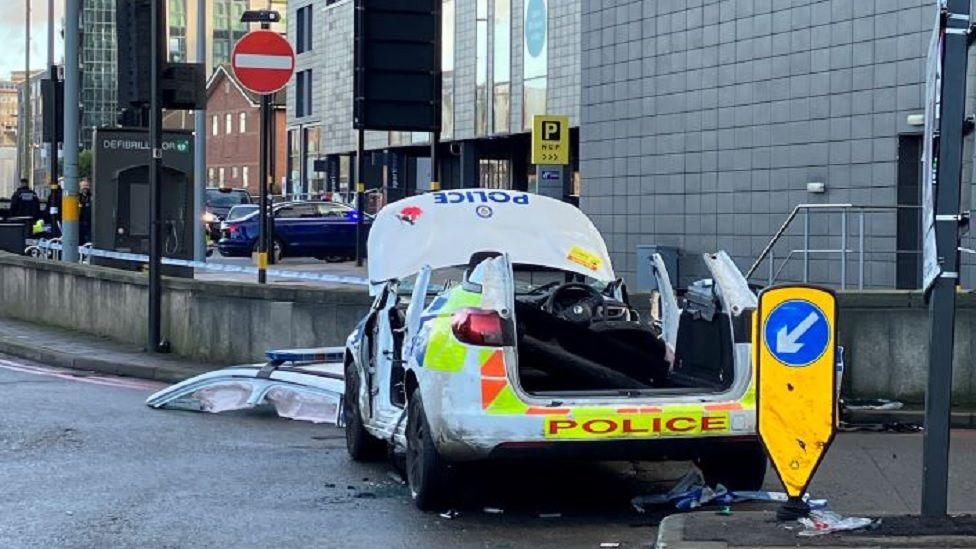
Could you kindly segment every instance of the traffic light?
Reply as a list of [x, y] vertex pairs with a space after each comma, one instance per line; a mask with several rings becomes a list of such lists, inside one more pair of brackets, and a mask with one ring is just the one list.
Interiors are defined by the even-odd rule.
[[354, 70], [354, 129], [439, 132], [441, 125], [441, 80], [439, 30], [441, 0], [356, 0]]
[[[153, 49], [151, 45], [151, 0], [116, 0], [117, 66], [118, 103], [123, 110], [123, 125], [144, 125], [143, 117], [139, 111], [149, 108], [151, 75], [150, 70]], [[205, 67], [201, 64], [179, 63], [168, 63], [168, 53], [165, 47], [166, 25], [165, 0], [159, 0], [156, 4], [161, 11], [159, 19], [162, 23], [160, 43], [156, 49], [162, 61], [160, 80], [163, 109], [205, 109]]]
[[[151, 10], [153, 2], [149, 0], [116, 0], [117, 66], [118, 103], [123, 107], [130, 106], [138, 108], [148, 108], [150, 100], [150, 67], [152, 51], [151, 37]], [[159, 21], [165, 21], [165, 1], [158, 1], [156, 6], [162, 11]], [[164, 40], [160, 40], [157, 49], [159, 55], [165, 56]]]

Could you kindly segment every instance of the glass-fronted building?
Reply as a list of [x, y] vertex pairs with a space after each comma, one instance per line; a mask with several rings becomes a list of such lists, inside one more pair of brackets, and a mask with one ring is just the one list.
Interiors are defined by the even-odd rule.
[[[80, 50], [82, 73], [80, 94], [82, 106], [81, 139], [84, 147], [90, 148], [93, 127], [116, 125], [119, 111], [117, 99], [117, 51], [115, 17], [116, 0], [86, 0], [82, 5], [80, 26], [82, 33]], [[241, 16], [247, 9], [275, 9], [285, 16], [286, 11], [285, 0], [206, 0], [205, 8], [209, 14], [207, 54], [208, 72], [221, 64], [229, 61], [233, 45], [248, 31], [248, 26], [240, 22]], [[186, 62], [195, 60], [197, 13], [197, 0], [167, 0], [167, 47], [171, 62]], [[284, 31], [284, 22], [273, 26], [273, 30]]]
[[[530, 164], [530, 131], [534, 114], [568, 115], [571, 122], [572, 161], [566, 194], [578, 194], [578, 126], [580, 103], [580, 0], [443, 0], [441, 6], [442, 127], [439, 152], [442, 187], [480, 187], [536, 190], [535, 171]], [[289, 38], [297, 47], [297, 75], [288, 88], [289, 169], [291, 192], [348, 192], [356, 144], [352, 121], [353, 92], [354, 8], [352, 0], [321, 2], [302, 0], [289, 3]], [[387, 200], [427, 188], [431, 176], [429, 133], [367, 131], [365, 184]]]

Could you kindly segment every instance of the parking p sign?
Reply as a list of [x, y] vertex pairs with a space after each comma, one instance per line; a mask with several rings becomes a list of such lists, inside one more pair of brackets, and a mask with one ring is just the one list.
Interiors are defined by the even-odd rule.
[[799, 285], [768, 288], [760, 294], [753, 345], [757, 376], [757, 419], [759, 435], [776, 470], [789, 496], [796, 499], [802, 496], [833, 439], [837, 421], [836, 365], [836, 298], [831, 290]]
[[569, 120], [567, 116], [535, 115], [533, 119], [532, 144], [532, 164], [541, 165], [569, 165], [569, 150], [570, 146], [569, 131]]

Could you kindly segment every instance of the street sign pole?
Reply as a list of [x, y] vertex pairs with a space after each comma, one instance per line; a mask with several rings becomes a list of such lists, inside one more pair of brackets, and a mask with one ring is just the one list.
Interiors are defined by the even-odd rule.
[[[206, 241], [204, 224], [200, 222], [205, 211], [207, 178], [206, 165], [206, 121], [207, 113], [206, 109], [197, 109], [194, 114], [194, 171], [193, 202], [194, 206], [192, 219], [194, 220], [193, 255], [195, 261], [202, 262], [206, 261]], [[206, 64], [206, 0], [197, 0], [196, 43], [196, 62]]]
[[260, 284], [266, 284], [269, 249], [273, 248], [271, 237], [273, 220], [269, 208], [269, 186], [273, 180], [272, 159], [274, 152], [272, 148], [274, 127], [271, 104], [273, 95], [287, 84], [294, 72], [295, 53], [289, 42], [278, 34], [270, 30], [270, 23], [281, 20], [277, 12], [266, 10], [246, 11], [240, 20], [245, 23], [260, 22], [261, 29], [247, 33], [234, 47], [231, 66], [237, 79], [243, 87], [261, 96], [260, 113], [259, 166], [259, 229], [257, 252], [258, 280]]
[[51, 113], [46, 118], [50, 120], [51, 128], [49, 147], [49, 156], [50, 170], [49, 186], [51, 193], [49, 199], [49, 212], [51, 216], [52, 231], [55, 235], [61, 233], [58, 229], [62, 217], [61, 206], [61, 191], [59, 183], [58, 156], [58, 145], [60, 138], [57, 131], [59, 127], [58, 120], [58, 99], [59, 77], [54, 55], [55, 39], [55, 33], [54, 0], [48, 0], [48, 34], [47, 38], [49, 75], [51, 91], [50, 95], [51, 99], [50, 103]]
[[952, 361], [954, 342], [956, 287], [958, 283], [959, 263], [960, 200], [964, 129], [970, 0], [948, 0], [943, 64], [935, 213], [936, 243], [942, 273], [934, 282], [930, 296], [929, 371], [925, 403], [925, 426], [923, 449], [922, 515], [926, 517], [944, 517], [947, 512], [947, 497], [952, 370]]
[[161, 199], [160, 164], [162, 157], [162, 118], [160, 77], [163, 53], [161, 28], [164, 18], [162, 7], [163, 0], [151, 0], [151, 21], [150, 108], [149, 126], [151, 151], [149, 163], [150, 205], [149, 295], [149, 310], [147, 352], [159, 352], [163, 350], [161, 335], [161, 262], [162, 249], [161, 234]]
[[[270, 126], [269, 121], [270, 95], [264, 93], [261, 97], [260, 114], [259, 197], [259, 216], [261, 221], [259, 225], [258, 276], [258, 284], [266, 284], [269, 246], [269, 227], [268, 190], [269, 149], [270, 143], [269, 132]], [[270, 28], [269, 23], [261, 22], [261, 29], [266, 30]]]
[[268, 178], [267, 174], [268, 166], [268, 113], [270, 100], [268, 95], [262, 95], [260, 109], [260, 132], [259, 181], [259, 216], [260, 220], [258, 242], [258, 284], [266, 284], [267, 278], [266, 272], [268, 261], [268, 219], [269, 215], [268, 208]]
[[357, 213], [356, 236], [356, 266], [363, 266], [364, 215], [365, 185], [365, 169], [364, 136], [365, 132], [362, 128], [357, 131], [358, 136], [357, 141], [356, 174], [356, 195]]
[[79, 21], [81, 0], [66, 0], [65, 11], [64, 36], [65, 71], [64, 94], [64, 194], [62, 207], [63, 211], [63, 253], [62, 257], [65, 262], [74, 263], [79, 260], [78, 247], [80, 243], [80, 216], [78, 168], [79, 142], [79, 83], [80, 79], [79, 64]]

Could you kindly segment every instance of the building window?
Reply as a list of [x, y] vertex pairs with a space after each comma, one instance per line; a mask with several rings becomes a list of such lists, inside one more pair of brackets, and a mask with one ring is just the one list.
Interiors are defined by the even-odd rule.
[[243, 133], [242, 134], [246, 132], [246, 121], [247, 117], [246, 113], [242, 112], [243, 113], [239, 113], [239, 133]]
[[312, 6], [308, 5], [298, 9], [296, 15], [296, 53], [300, 54], [312, 50], [313, 16]]
[[220, 186], [223, 186], [225, 182], [225, 168], [221, 167], [220, 169], [219, 167], [219, 182]]
[[236, 182], [238, 178], [238, 167], [234, 165], [231, 169], [231, 178], [233, 182]]
[[453, 136], [454, 126], [454, 77], [455, 55], [455, 0], [444, 0], [442, 6], [442, 27], [441, 31], [442, 43], [441, 55], [442, 81], [442, 137], [449, 138]]
[[211, 167], [211, 168], [208, 169], [208, 184], [213, 184], [214, 182], [215, 173], [215, 169]]
[[479, 159], [479, 186], [483, 188], [496, 189], [512, 189], [511, 180], [510, 161], [502, 159]]
[[288, 153], [289, 157], [288, 166], [290, 177], [291, 193], [298, 193], [303, 192], [304, 186], [302, 179], [301, 168], [301, 155], [302, 151], [301, 144], [301, 130], [297, 129], [289, 130], [288, 143]]
[[249, 185], [249, 167], [245, 165], [242, 169], [242, 182], [244, 187], [247, 188]]
[[511, 49], [511, 0], [495, 0], [494, 5], [492, 34], [493, 38], [493, 54], [492, 58], [493, 74], [493, 103], [492, 132], [497, 133], [508, 133], [510, 129]]
[[523, 129], [528, 130], [532, 127], [533, 116], [539, 114], [545, 114], [546, 110], [547, 77], [548, 71], [548, 19], [547, 0], [524, 0], [523, 25]]
[[213, 136], [217, 136], [219, 133], [219, 125], [218, 118], [215, 114], [211, 118], [211, 132]]
[[229, 113], [225, 113], [225, 134], [230, 134], [233, 132], [232, 115]]
[[304, 170], [306, 183], [304, 189], [305, 192], [318, 192], [324, 190], [324, 173], [317, 172], [314, 168], [315, 161], [320, 157], [321, 137], [321, 127], [316, 126], [304, 128], [305, 137]]
[[312, 115], [312, 72], [310, 69], [297, 73], [296, 79], [296, 117], [302, 117]]
[[486, 135], [488, 127], [488, 58], [488, 0], [476, 0], [476, 39], [475, 82], [476, 86], [475, 93], [476, 97], [475, 104], [475, 135]]

